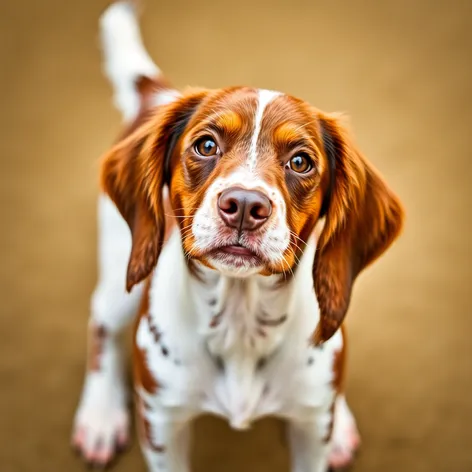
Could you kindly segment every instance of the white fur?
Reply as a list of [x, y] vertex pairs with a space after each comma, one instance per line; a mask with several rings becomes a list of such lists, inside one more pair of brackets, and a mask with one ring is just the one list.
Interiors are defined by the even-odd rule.
[[160, 106], [165, 105], [174, 101], [182, 95], [176, 90], [171, 89], [167, 89], [162, 91], [158, 92], [154, 95], [152, 105], [158, 107], [156, 106]]
[[143, 292], [142, 284], [135, 286], [130, 295], [124, 290], [125, 276], [131, 244], [131, 239], [129, 229], [113, 203], [106, 197], [102, 195], [98, 201], [99, 250], [99, 280], [91, 301], [91, 314], [89, 324], [91, 328], [99, 325], [104, 327], [109, 335], [104, 341], [100, 364], [100, 370], [87, 372], [84, 386], [74, 423], [73, 443], [82, 450], [87, 459], [92, 459], [94, 454], [104, 458], [114, 455], [114, 443], [117, 437], [124, 443], [128, 442], [129, 413], [127, 407], [127, 394], [124, 382], [121, 350], [116, 338], [123, 327], [127, 325], [135, 314]]
[[282, 93], [274, 91], [261, 89], [258, 92], [258, 103], [255, 116], [254, 123], [254, 129], [251, 141], [251, 144], [248, 162], [249, 169], [253, 171], [255, 169], [257, 162], [257, 143], [261, 128], [264, 112], [268, 104]]
[[[169, 416], [171, 411], [176, 423], [186, 423], [199, 414], [209, 412], [227, 418], [233, 428], [244, 429], [263, 416], [274, 415], [288, 419], [300, 444], [304, 444], [299, 435], [305, 435], [310, 441], [310, 447], [300, 448], [294, 464], [294, 471], [323, 470], [327, 462], [329, 449], [321, 440], [327, 433], [331, 419], [329, 410], [336, 394], [332, 385], [334, 353], [342, 348], [342, 338], [339, 331], [320, 349], [311, 347], [307, 341], [315, 328], [319, 318], [318, 306], [312, 287], [311, 269], [316, 245], [312, 241], [306, 250], [294, 278], [282, 288], [274, 290], [275, 278], [256, 275], [244, 279], [225, 276], [218, 272], [203, 268], [203, 282], [193, 278], [187, 270], [178, 230], [177, 229], [164, 249], [152, 280], [149, 316], [161, 334], [161, 341], [157, 344], [150, 331], [148, 318], [142, 318], [137, 330], [137, 344], [146, 354], [147, 368], [164, 388], [154, 395], [141, 391], [142, 399], [151, 406], [145, 414], [148, 421], [159, 411], [169, 428]], [[257, 318], [263, 313], [273, 320], [287, 314], [287, 320], [278, 326], [263, 327], [267, 336], [259, 336]], [[216, 315], [221, 320], [215, 327], [211, 324]], [[313, 468], [300, 468], [299, 463], [312, 464]], [[319, 457], [312, 455], [315, 448], [319, 448]], [[168, 351], [168, 355], [162, 354], [162, 344]], [[265, 359], [265, 365], [257, 367], [261, 359]], [[212, 299], [217, 301], [215, 305], [209, 306]], [[149, 449], [145, 455], [154, 455]], [[173, 471], [182, 469], [170, 468], [165, 470]]]
[[[246, 167], [241, 167], [225, 178], [217, 178], [207, 190], [202, 204], [195, 214], [192, 224], [192, 232], [195, 238], [195, 247], [203, 251], [210, 251], [216, 244], [223, 245], [235, 244], [239, 242], [244, 243], [247, 247], [261, 251], [266, 258], [273, 262], [285, 262], [281, 259], [283, 252], [287, 249], [290, 238], [290, 234], [286, 219], [286, 204], [279, 190], [275, 187], [269, 186], [265, 181], [249, 171]], [[264, 191], [272, 201], [272, 213], [269, 220], [265, 223], [260, 231], [249, 234], [238, 235], [236, 230], [227, 227], [218, 215], [217, 206], [217, 200], [221, 191], [232, 186], [236, 186], [247, 189], [258, 189]], [[237, 271], [232, 267], [227, 267], [220, 261], [212, 260], [212, 262], [219, 270], [228, 271], [233, 275], [246, 276], [259, 272], [260, 268], [254, 267], [242, 267]], [[219, 238], [215, 239], [215, 234], [219, 234]]]
[[155, 77], [160, 75], [161, 71], [150, 57], [143, 45], [141, 36], [134, 9], [128, 2], [122, 1], [113, 4], [102, 14], [100, 21], [101, 38], [105, 61], [105, 72], [112, 83], [115, 91], [114, 101], [116, 105], [121, 112], [125, 121], [130, 120], [135, 117], [139, 109], [140, 98], [135, 86], [136, 79], [140, 76]]

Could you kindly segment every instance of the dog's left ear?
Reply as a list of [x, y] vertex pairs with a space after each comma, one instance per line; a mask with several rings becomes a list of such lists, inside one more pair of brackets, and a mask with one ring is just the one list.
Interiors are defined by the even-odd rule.
[[325, 153], [330, 165], [331, 191], [324, 229], [318, 242], [313, 269], [314, 286], [320, 309], [320, 321], [314, 334], [314, 343], [319, 344], [329, 339], [336, 331], [343, 321], [349, 305], [353, 284], [357, 275], [386, 250], [400, 233], [404, 216], [402, 207], [398, 198], [389, 188], [371, 164], [360, 154], [348, 132], [336, 116], [322, 115], [320, 119], [322, 137]]

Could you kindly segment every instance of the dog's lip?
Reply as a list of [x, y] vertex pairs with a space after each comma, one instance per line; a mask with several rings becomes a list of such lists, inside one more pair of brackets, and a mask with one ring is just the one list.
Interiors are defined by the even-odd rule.
[[233, 245], [229, 245], [218, 248], [217, 252], [224, 252], [222, 253], [233, 255], [245, 257], [257, 257], [257, 254], [256, 254], [250, 249], [244, 246], [237, 244]]
[[218, 257], [231, 258], [237, 260], [242, 260], [251, 261], [254, 263], [260, 263], [265, 259], [258, 252], [238, 243], [234, 244], [228, 244], [224, 245], [214, 248], [211, 252], [212, 255]]

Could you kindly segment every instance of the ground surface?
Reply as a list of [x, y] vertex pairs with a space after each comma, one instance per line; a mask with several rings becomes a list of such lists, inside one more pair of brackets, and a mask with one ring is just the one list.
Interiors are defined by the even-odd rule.
[[[366, 472], [472, 471], [471, 284], [470, 235], [472, 80], [472, 19], [470, 2], [446, 1], [329, 2], [294, 0], [289, 2], [244, 0], [229, 2], [175, 0], [171, 2], [149, 2], [143, 25], [147, 43], [158, 63], [177, 86], [249, 84], [282, 90], [305, 98], [324, 110], [349, 112], [361, 149], [380, 169], [405, 202], [408, 218], [404, 236], [386, 257], [364, 274], [357, 284], [348, 322], [351, 337], [348, 394], [363, 436], [363, 448], [354, 470]], [[88, 300], [95, 281], [95, 202], [97, 191], [97, 159], [115, 137], [120, 118], [110, 105], [110, 88], [101, 75], [96, 30], [98, 16], [106, 1], [20, 0], [0, 3], [0, 204], [2, 212], [0, 283], [1, 299], [0, 340], [0, 468], [3, 472], [80, 471], [85, 469], [68, 448], [71, 422], [82, 382]], [[205, 419], [197, 425], [196, 472], [287, 471], [287, 452], [281, 445], [280, 427], [265, 421], [249, 433], [234, 433], [217, 420]], [[136, 444], [116, 467], [116, 471], [146, 470]]]

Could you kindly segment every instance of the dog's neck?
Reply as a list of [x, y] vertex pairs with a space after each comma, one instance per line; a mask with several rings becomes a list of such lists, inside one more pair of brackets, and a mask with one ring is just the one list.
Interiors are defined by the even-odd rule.
[[292, 280], [282, 284], [278, 275], [268, 276], [254, 275], [244, 278], [231, 277], [206, 268], [203, 272], [202, 282], [194, 279], [190, 283], [192, 296], [199, 307], [197, 311], [199, 330], [207, 339], [210, 350], [219, 356], [227, 357], [236, 351], [255, 352], [265, 356], [272, 337], [270, 332], [279, 332], [281, 327], [288, 323], [288, 312], [293, 286]]

